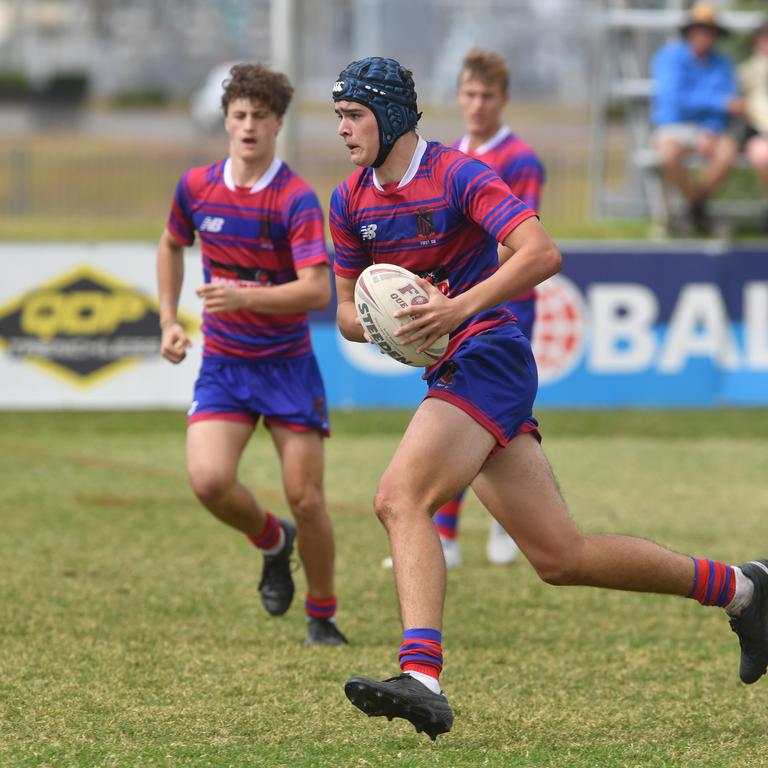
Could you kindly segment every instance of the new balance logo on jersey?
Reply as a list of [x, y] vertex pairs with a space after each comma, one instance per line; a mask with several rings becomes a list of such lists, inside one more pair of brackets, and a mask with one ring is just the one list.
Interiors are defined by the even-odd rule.
[[360, 229], [361, 235], [364, 240], [372, 240], [376, 238], [377, 224], [370, 224], [368, 225], [362, 225]]
[[221, 217], [216, 217], [206, 216], [203, 220], [199, 228], [199, 232], [210, 232], [217, 233], [221, 231], [225, 223], [225, 219]]

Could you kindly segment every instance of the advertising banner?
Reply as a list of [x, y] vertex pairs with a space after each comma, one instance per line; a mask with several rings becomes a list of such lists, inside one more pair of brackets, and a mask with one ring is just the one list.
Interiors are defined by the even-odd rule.
[[169, 364], [159, 356], [160, 339], [155, 267], [155, 246], [147, 244], [23, 244], [0, 245], [0, 258], [4, 266], [0, 292], [0, 407], [7, 409], [54, 408], [99, 408], [182, 407], [190, 402], [194, 374], [200, 362], [199, 302], [193, 289], [202, 280], [199, 255], [191, 254], [186, 261], [187, 277], [181, 299], [180, 317], [195, 344], [183, 369]]
[[[563, 243], [564, 270], [538, 288], [537, 315], [533, 345], [540, 372], [538, 408], [697, 408], [768, 405], [768, 249], [735, 248], [716, 243], [669, 246]], [[0, 245], [0, 254], [6, 267], [0, 290], [0, 408], [187, 408], [200, 360], [202, 342], [199, 331], [200, 302], [193, 290], [202, 280], [199, 253], [192, 248], [185, 257], [186, 272], [179, 315], [194, 343], [186, 361], [176, 367], [160, 358], [154, 244], [23, 244]], [[335, 408], [413, 408], [426, 391], [420, 370], [399, 364], [369, 345], [347, 342], [340, 337], [334, 323], [334, 301], [325, 311], [311, 314], [313, 342], [325, 381], [329, 404]]]

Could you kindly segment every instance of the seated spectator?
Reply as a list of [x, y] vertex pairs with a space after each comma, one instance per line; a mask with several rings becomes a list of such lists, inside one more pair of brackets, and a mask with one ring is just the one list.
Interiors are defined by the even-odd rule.
[[[768, 20], [758, 28], [752, 39], [752, 55], [738, 68], [739, 80], [744, 94], [746, 105], [746, 131], [745, 152], [764, 187], [768, 190]], [[767, 211], [762, 223], [764, 231], [768, 231], [768, 213]]]
[[[667, 43], [655, 55], [651, 66], [655, 89], [652, 118], [656, 127], [655, 140], [665, 181], [681, 194], [686, 204], [685, 233], [710, 234], [712, 223], [707, 204], [734, 164], [738, 149], [736, 139], [727, 132], [731, 119], [744, 113], [744, 101], [738, 94], [738, 86], [732, 62], [727, 55], [716, 50], [716, 41], [729, 33], [718, 21], [716, 9], [711, 3], [697, 3], [690, 9], [687, 21], [680, 30], [683, 39]], [[687, 166], [687, 158], [693, 153], [700, 155], [704, 163], [700, 174], [694, 178]]]

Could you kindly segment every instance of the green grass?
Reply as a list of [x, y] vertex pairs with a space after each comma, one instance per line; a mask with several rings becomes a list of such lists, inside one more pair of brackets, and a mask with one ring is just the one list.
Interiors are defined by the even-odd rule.
[[[216, 522], [199, 507], [187, 485], [184, 464], [184, 415], [177, 413], [0, 413], [0, 766], [424, 766], [681, 767], [764, 766], [768, 683], [745, 688], [737, 680], [738, 647], [722, 613], [680, 599], [544, 586], [522, 559], [503, 569], [485, 563], [486, 516], [471, 496], [462, 523], [465, 566], [450, 573], [446, 610], [444, 683], [456, 713], [454, 730], [433, 744], [402, 721], [367, 720], [345, 700], [341, 687], [348, 674], [393, 674], [400, 633], [391, 573], [378, 567], [388, 545], [370, 507], [374, 486], [409, 416], [403, 413], [334, 413], [334, 436], [328, 443], [327, 492], [338, 538], [339, 623], [353, 643], [347, 648], [305, 648], [301, 600], [280, 620], [264, 615], [255, 592], [260, 560], [240, 536]], [[682, 551], [736, 562], [766, 554], [768, 489], [765, 479], [768, 414], [762, 410], [697, 413], [541, 413], [546, 449], [575, 517], [586, 531], [616, 530], [654, 538]], [[267, 507], [285, 513], [276, 461], [268, 436], [258, 431], [245, 457], [241, 474]]]

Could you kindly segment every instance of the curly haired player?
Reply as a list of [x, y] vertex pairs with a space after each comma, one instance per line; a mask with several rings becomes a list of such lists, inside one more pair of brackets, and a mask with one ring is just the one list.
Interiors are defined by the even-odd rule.
[[[176, 315], [183, 274], [183, 252], [199, 233], [205, 282], [196, 291], [203, 300], [204, 359], [195, 387], [187, 435], [187, 465], [192, 489], [205, 507], [219, 519], [244, 533], [264, 555], [259, 589], [264, 607], [272, 616], [286, 613], [295, 593], [290, 561], [296, 539], [307, 578], [308, 643], [339, 645], [347, 641], [334, 623], [334, 539], [323, 493], [324, 439], [329, 430], [324, 388], [311, 343], [306, 311], [323, 307], [330, 301], [329, 261], [326, 251], [322, 213], [316, 196], [307, 184], [275, 155], [276, 139], [294, 90], [286, 77], [257, 64], [234, 66], [221, 98], [229, 144], [229, 158], [209, 166], [189, 169], [179, 180], [166, 228], [158, 246], [157, 267], [161, 310], [162, 355], [174, 364], [184, 360], [189, 341]], [[237, 476], [239, 461], [260, 417], [269, 430], [280, 460], [285, 493], [297, 526], [263, 509]]]
[[[357, 676], [347, 679], [344, 692], [353, 704], [369, 716], [403, 717], [432, 738], [451, 729], [454, 715], [438, 680], [443, 666], [442, 629], [446, 574], [440, 540], [431, 516], [438, 507], [470, 483], [481, 502], [515, 540], [541, 578], [552, 585], [580, 585], [685, 596], [726, 609], [741, 646], [740, 678], [747, 684], [759, 680], [768, 665], [768, 560], [752, 561], [738, 567], [679, 554], [646, 540], [618, 534], [583, 534], [572, 519], [539, 442], [538, 425], [531, 415], [538, 380], [530, 345], [504, 304], [561, 269], [561, 255], [531, 209], [511, 194], [506, 184], [486, 165], [451, 148], [422, 139], [415, 131], [419, 116], [412, 74], [393, 59], [373, 57], [351, 63], [340, 74], [331, 91], [339, 121], [338, 132], [358, 169], [334, 190], [329, 223], [336, 248], [337, 318], [341, 333], [350, 340], [365, 342], [353, 301], [356, 276], [370, 263], [391, 262], [424, 274], [441, 268], [441, 290], [422, 279], [430, 301], [397, 314], [415, 317], [397, 333], [424, 348], [449, 331], [451, 339], [444, 359], [425, 371], [428, 388], [377, 487], [374, 506], [390, 540], [403, 632], [398, 658], [402, 674], [383, 681]], [[499, 267], [497, 243], [509, 247], [515, 255]]]

